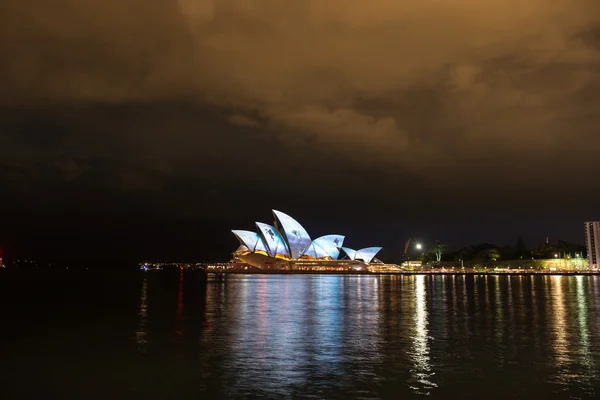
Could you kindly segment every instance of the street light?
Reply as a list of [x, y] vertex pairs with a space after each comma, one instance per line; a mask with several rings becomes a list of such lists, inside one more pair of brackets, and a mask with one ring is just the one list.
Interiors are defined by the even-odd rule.
[[[423, 247], [421, 243], [417, 243], [416, 242], [415, 247], [421, 254], [421, 258], [422, 260], [423, 253], [421, 251]], [[423, 266], [421, 263], [421, 268], [423, 268]]]

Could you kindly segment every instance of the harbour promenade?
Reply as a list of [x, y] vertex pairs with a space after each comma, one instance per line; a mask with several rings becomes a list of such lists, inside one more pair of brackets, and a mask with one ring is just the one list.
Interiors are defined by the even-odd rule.
[[199, 270], [211, 273], [253, 274], [393, 274], [412, 275], [416, 274], [447, 275], [459, 275], [463, 274], [474, 275], [598, 275], [600, 271], [588, 268], [587, 260], [580, 259], [547, 259], [507, 261], [483, 264], [452, 262], [445, 262], [434, 265], [422, 265], [411, 262], [406, 262], [400, 265], [389, 263], [338, 265], [334, 264], [308, 265], [296, 265], [260, 268], [245, 264], [229, 263], [140, 263], [140, 269], [147, 271], [168, 269], [187, 270]]
[[476, 270], [471, 269], [457, 270], [423, 269], [419, 269], [407, 270], [403, 269], [393, 270], [377, 269], [357, 270], [266, 270], [254, 269], [246, 270], [224, 269], [209, 269], [205, 269], [207, 273], [243, 274], [304, 275], [308, 274], [349, 275], [537, 275], [600, 275], [600, 271], [578, 270], [580, 271], [568, 270], [558, 270], [554, 271], [542, 270]]

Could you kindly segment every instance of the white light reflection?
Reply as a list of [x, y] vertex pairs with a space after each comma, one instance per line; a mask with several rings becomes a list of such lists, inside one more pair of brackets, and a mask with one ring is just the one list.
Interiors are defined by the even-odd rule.
[[567, 334], [568, 327], [566, 321], [566, 313], [564, 301], [564, 296], [562, 284], [563, 276], [552, 276], [552, 307], [554, 311], [553, 314], [553, 334], [552, 347], [556, 360], [556, 365], [558, 370], [559, 380], [562, 381], [568, 376], [569, 365], [571, 361], [569, 356]]
[[504, 335], [504, 325], [503, 304], [501, 296], [500, 283], [500, 278], [498, 275], [494, 275], [495, 297], [495, 315], [494, 326], [495, 336], [498, 338], [502, 338]]
[[[590, 288], [590, 292], [588, 297], [588, 301], [590, 309], [596, 310], [600, 309], [600, 278], [597, 276], [590, 276], [588, 277]], [[592, 326], [596, 327], [600, 327], [600, 313], [596, 312], [591, 315], [595, 316], [595, 321], [593, 321]]]
[[[507, 298], [506, 303], [507, 307], [503, 310], [509, 314], [505, 318], [508, 322], [505, 327], [509, 330], [510, 337], [514, 337], [514, 332], [516, 319], [515, 312], [516, 309], [522, 309], [525, 307], [521, 304], [517, 307], [515, 306], [514, 297], [516, 297], [514, 291], [517, 291], [517, 289], [513, 290], [513, 281], [517, 279], [522, 279], [522, 275], [518, 278], [510, 275], [503, 278], [507, 280], [508, 289], [507, 292]], [[517, 288], [522, 288], [523, 286], [522, 280], [517, 284]]]
[[593, 347], [590, 340], [589, 307], [588, 302], [592, 301], [586, 294], [586, 284], [590, 278], [581, 276], [573, 277], [564, 277], [555, 276], [552, 280], [552, 301], [554, 312], [552, 346], [556, 367], [556, 372], [552, 378], [553, 382], [559, 384], [562, 390], [575, 394], [574, 390], [593, 398], [596, 390], [595, 380], [597, 379], [596, 366]]
[[414, 364], [411, 372], [415, 381], [418, 385], [410, 386], [416, 393], [430, 395], [429, 390], [438, 386], [430, 380], [434, 374], [431, 370], [428, 324], [428, 315], [426, 297], [426, 291], [425, 276], [418, 274], [415, 278], [415, 312], [414, 316], [415, 334], [411, 354]]
[[[307, 306], [312, 297], [309, 293], [313, 285], [294, 276], [276, 275], [237, 276], [229, 282], [237, 285], [237, 290], [231, 292], [228, 301], [228, 314], [225, 319], [228, 329], [227, 345], [229, 354], [224, 364], [224, 375], [229, 377], [233, 389], [257, 387], [265, 398], [281, 398], [287, 387], [298, 387], [306, 384], [310, 347], [307, 343], [309, 330], [309, 315], [315, 308]], [[331, 293], [328, 286], [323, 293]]]
[[577, 287], [577, 303], [578, 319], [580, 331], [581, 346], [589, 356], [589, 347], [590, 345], [589, 340], [589, 336], [587, 316], [587, 309], [586, 298], [583, 287], [583, 276], [576, 276]]
[[[467, 313], [469, 309], [469, 298], [467, 290], [467, 286], [466, 275], [462, 274], [462, 310], [463, 313]], [[462, 318], [463, 322], [463, 326], [464, 332], [469, 332], [469, 325], [468, 323], [469, 319], [467, 318]]]
[[589, 283], [589, 277], [577, 276], [576, 279], [577, 315], [578, 315], [579, 335], [580, 342], [579, 344], [578, 353], [581, 357], [581, 363], [585, 372], [584, 377], [587, 381], [592, 376], [596, 376], [595, 366], [590, 343], [590, 337], [588, 315], [588, 306], [584, 288], [584, 279]]
[[529, 277], [531, 284], [532, 314], [532, 319], [534, 328], [535, 327], [539, 326], [539, 318], [537, 310], [538, 305], [537, 303], [536, 290], [536, 286], [535, 282], [537, 277], [534, 277], [530, 275]]
[[148, 312], [148, 305], [147, 286], [148, 288], [147, 274], [144, 274], [144, 278], [141, 291], [140, 298], [139, 310], [138, 314], [139, 318], [139, 322], [138, 327], [135, 334], [135, 338], [138, 348], [141, 352], [145, 352], [145, 347], [147, 343], [147, 334]]
[[[316, 352], [315, 360], [320, 369], [322, 374], [337, 374], [341, 373], [340, 364], [342, 357], [342, 347], [338, 344], [342, 342], [344, 324], [343, 305], [344, 300], [342, 296], [346, 289], [350, 289], [355, 285], [359, 286], [355, 288], [359, 297], [354, 299], [359, 303], [362, 298], [362, 291], [367, 288], [360, 288], [360, 283], [351, 277], [339, 279], [332, 276], [324, 276], [318, 278], [316, 289], [314, 293], [315, 308], [314, 312], [315, 320], [315, 334], [318, 339], [317, 344], [318, 351]], [[355, 303], [352, 307], [359, 307]]]

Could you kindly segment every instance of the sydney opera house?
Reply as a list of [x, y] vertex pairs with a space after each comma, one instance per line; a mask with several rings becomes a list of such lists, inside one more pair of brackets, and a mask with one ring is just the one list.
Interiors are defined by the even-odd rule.
[[371, 247], [355, 250], [343, 246], [344, 236], [336, 234], [325, 235], [312, 240], [306, 230], [294, 219], [288, 215], [273, 209], [274, 221], [272, 225], [256, 221], [256, 231], [238, 230], [231, 230], [240, 242], [240, 246], [233, 254], [232, 264], [244, 265], [244, 264], [264, 269], [288, 269], [339, 268], [348, 269], [365, 267], [373, 263], [382, 263], [374, 257], [380, 251], [382, 247]]

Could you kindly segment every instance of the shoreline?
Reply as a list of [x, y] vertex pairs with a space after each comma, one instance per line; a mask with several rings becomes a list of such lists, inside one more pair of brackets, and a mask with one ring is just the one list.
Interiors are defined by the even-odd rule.
[[261, 275], [430, 275], [434, 276], [441, 275], [486, 275], [527, 276], [547, 276], [551, 275], [564, 276], [600, 276], [600, 272], [569, 271], [537, 272], [494, 272], [490, 271], [478, 272], [465, 271], [457, 272], [417, 271], [398, 271], [382, 272], [360, 271], [256, 271], [206, 271], [207, 274]]

